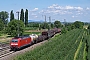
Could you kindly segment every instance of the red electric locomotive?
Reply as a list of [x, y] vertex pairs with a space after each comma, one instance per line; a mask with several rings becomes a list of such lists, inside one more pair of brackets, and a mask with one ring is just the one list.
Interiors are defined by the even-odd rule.
[[19, 36], [21, 37], [16, 37], [11, 40], [10, 42], [10, 46], [11, 50], [17, 50], [21, 48], [30, 44], [31, 44], [32, 40], [31, 42], [31, 37], [29, 36]]

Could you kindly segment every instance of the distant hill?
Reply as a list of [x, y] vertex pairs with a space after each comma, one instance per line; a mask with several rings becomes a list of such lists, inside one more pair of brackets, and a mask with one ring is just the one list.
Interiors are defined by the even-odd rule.
[[41, 23], [45, 21], [41, 20], [28, 20], [28, 22], [40, 22]]

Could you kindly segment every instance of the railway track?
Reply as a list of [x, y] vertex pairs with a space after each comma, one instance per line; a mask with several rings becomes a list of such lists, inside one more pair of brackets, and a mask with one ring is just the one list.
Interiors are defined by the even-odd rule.
[[0, 59], [4, 57], [13, 53], [15, 52], [13, 51], [7, 51], [1, 54], [0, 55]]
[[0, 52], [4, 51], [5, 50], [10, 49], [10, 47], [8, 46], [4, 47], [0, 47]]
[[0, 58], [4, 57], [13, 53], [14, 53], [14, 51], [10, 51], [10, 47], [9, 44], [0, 43]]
[[13, 53], [14, 53], [14, 51], [10, 51], [10, 49], [8, 45], [7, 47], [3, 47], [0, 51], [0, 58], [4, 57]]

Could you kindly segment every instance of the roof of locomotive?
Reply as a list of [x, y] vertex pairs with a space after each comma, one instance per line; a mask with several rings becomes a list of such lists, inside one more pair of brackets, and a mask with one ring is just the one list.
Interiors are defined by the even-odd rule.
[[22, 39], [30, 37], [29, 35], [23, 35], [21, 36], [17, 37], [19, 36], [17, 36], [12, 39], [17, 39], [21, 38]]

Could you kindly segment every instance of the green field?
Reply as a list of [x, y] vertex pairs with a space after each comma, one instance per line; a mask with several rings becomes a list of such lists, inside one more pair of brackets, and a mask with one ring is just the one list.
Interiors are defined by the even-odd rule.
[[37, 34], [37, 35], [42, 33], [40, 32], [24, 32], [24, 34], [29, 34], [27, 35], [33, 34]]
[[[53, 38], [52, 38], [46, 43], [41, 46], [40, 46], [29, 52], [26, 52], [26, 53], [22, 55], [18, 55], [18, 56], [13, 59], [15, 60], [83, 60], [90, 59], [89, 56], [90, 58], [90, 47], [88, 48], [86, 47], [88, 46], [86, 45], [90, 46], [90, 38], [87, 38], [90, 36], [88, 36], [86, 31], [84, 30], [79, 29], [75, 29], [73, 30], [66, 33], [67, 34], [58, 35]], [[89, 41], [88, 44], [86, 42], [86, 40]], [[89, 49], [89, 51], [88, 52], [85, 50]]]

